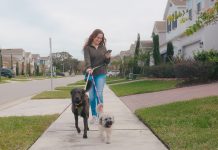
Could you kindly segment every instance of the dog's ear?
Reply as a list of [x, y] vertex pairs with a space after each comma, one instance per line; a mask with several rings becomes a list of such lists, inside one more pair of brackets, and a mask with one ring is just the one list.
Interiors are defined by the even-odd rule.
[[71, 95], [71, 97], [73, 97], [75, 93], [75, 90], [77, 89], [72, 89], [70, 93]]
[[114, 124], [115, 121], [114, 116], [112, 116], [112, 120]]
[[82, 96], [83, 95], [85, 95], [86, 91], [87, 90], [81, 89]]

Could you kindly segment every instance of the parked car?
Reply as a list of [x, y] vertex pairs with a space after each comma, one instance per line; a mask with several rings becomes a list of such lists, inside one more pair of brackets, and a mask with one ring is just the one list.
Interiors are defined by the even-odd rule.
[[[46, 75], [46, 76], [50, 77], [51, 76], [51, 72], [47, 72]], [[57, 76], [56, 75], [55, 71], [54, 73], [53, 71], [53, 77]]]
[[56, 75], [59, 76], [64, 76], [66, 75], [62, 72], [57, 72]]
[[115, 77], [119, 75], [120, 73], [120, 71], [118, 70], [110, 70], [112, 71], [108, 71], [107, 74], [108, 77], [112, 77], [115, 76]]
[[6, 68], [1, 68], [1, 76], [7, 77], [10, 78], [15, 77], [15, 74], [13, 70]]

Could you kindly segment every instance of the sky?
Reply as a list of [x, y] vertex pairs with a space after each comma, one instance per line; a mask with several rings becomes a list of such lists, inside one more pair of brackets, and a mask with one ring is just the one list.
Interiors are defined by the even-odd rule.
[[151, 40], [151, 35], [155, 21], [159, 21], [163, 19], [164, 11], [166, 6], [167, 0], [97, 0], [0, 0], [0, 48], [22, 48], [26, 51], [43, 56], [48, 56], [50, 51], [49, 46], [49, 38], [52, 38], [52, 52], [64, 51], [69, 52], [76, 59], [83, 60], [82, 48], [85, 42], [94, 29], [102, 29], [107, 40], [106, 45], [107, 49], [112, 49], [112, 56], [118, 54], [123, 50], [128, 50], [130, 46], [137, 38], [137, 33], [141, 35], [141, 40]]

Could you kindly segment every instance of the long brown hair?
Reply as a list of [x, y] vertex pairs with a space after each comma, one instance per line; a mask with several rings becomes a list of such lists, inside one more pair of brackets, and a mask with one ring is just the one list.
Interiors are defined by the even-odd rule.
[[106, 41], [106, 37], [105, 39], [104, 34], [102, 30], [100, 29], [95, 29], [89, 37], [83, 48], [83, 50], [88, 46], [92, 44], [94, 38], [98, 36], [98, 34], [103, 34], [103, 36], [102, 40], [99, 45], [101, 46], [105, 46]]

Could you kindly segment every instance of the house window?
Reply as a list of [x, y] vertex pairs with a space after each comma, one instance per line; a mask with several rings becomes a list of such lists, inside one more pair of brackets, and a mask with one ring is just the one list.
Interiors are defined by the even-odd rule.
[[172, 23], [172, 28], [175, 29], [177, 28], [177, 12], [175, 12], [174, 16], [173, 14], [174, 19]]
[[177, 27], [177, 20], [174, 20], [172, 23], [172, 29], [176, 29]]
[[189, 20], [192, 20], [192, 9], [190, 9], [189, 12]]
[[202, 7], [202, 5], [200, 1], [198, 4], [197, 2], [197, 14], [200, 14]]
[[172, 3], [170, 3], [170, 7], [172, 7]]
[[215, 1], [216, 0], [210, 0], [209, 2], [209, 6], [213, 6]]
[[171, 30], [171, 21], [167, 21], [167, 32], [170, 32]]

